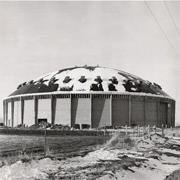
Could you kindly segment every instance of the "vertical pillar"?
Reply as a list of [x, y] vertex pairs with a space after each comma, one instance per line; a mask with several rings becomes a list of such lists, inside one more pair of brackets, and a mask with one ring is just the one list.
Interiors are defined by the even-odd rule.
[[174, 127], [173, 120], [174, 108], [173, 101], [171, 101], [171, 127]]
[[5, 126], [5, 101], [3, 101], [3, 122]]
[[159, 98], [157, 102], [156, 101], [157, 105], [157, 122], [156, 123], [157, 127], [160, 127], [161, 129], [162, 125], [160, 121], [159, 123], [159, 105], [160, 107], [159, 102]]
[[129, 96], [129, 116], [128, 123], [129, 121], [129, 126], [131, 126], [131, 118], [132, 104], [132, 99], [130, 94]]
[[146, 124], [146, 97], [144, 97], [144, 127]]
[[6, 116], [5, 114], [5, 122], [7, 127], [8, 125], [8, 103], [6, 99], [5, 104], [5, 108], [6, 106], [5, 111]]
[[171, 126], [171, 104], [169, 100], [167, 103], [167, 124], [166, 124], [169, 129]]
[[55, 96], [51, 96], [51, 124], [54, 124], [55, 120], [56, 106], [56, 97]]
[[15, 100], [11, 99], [11, 115], [12, 127], [14, 126], [14, 101]]
[[21, 100], [21, 124], [24, 124], [24, 100], [21, 96], [20, 102]]
[[6, 118], [6, 116], [5, 118], [6, 114], [6, 109], [5, 104], [6, 106], [5, 101], [4, 99], [3, 104], [3, 122], [5, 126], [6, 124], [5, 125]]
[[110, 94], [110, 121], [111, 127], [113, 125], [112, 118], [112, 94]]
[[175, 127], [175, 116], [176, 106], [176, 102], [173, 100], [172, 104], [173, 106], [171, 110], [172, 110], [173, 117], [172, 120], [172, 126]]
[[93, 120], [92, 117], [92, 94], [90, 94], [90, 113], [91, 125], [90, 125], [92, 129]]
[[3, 101], [3, 122], [5, 126], [5, 101]]
[[72, 119], [73, 121], [72, 114], [72, 104], [73, 106], [72, 99], [72, 94], [70, 94], [70, 116], [71, 126], [72, 128], [73, 124]]
[[7, 117], [6, 119], [7, 116], [6, 111], [7, 108], [6, 101], [4, 101], [4, 125], [7, 125], [6, 122]]
[[38, 99], [35, 95], [34, 98], [34, 114], [35, 120], [35, 124], [38, 124]]

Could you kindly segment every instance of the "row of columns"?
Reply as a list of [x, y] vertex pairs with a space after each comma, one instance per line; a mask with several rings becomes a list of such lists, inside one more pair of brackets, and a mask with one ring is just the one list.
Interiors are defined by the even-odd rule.
[[[4, 121], [7, 126], [7, 120], [9, 119], [8, 114], [8, 102], [11, 102], [11, 116], [12, 128], [14, 125], [14, 100], [13, 97], [10, 101], [4, 100], [3, 103], [3, 107]], [[51, 123], [54, 124], [55, 122], [56, 103], [56, 99], [57, 97], [52, 95], [51, 97], [50, 95], [51, 101]], [[132, 96], [128, 96], [128, 125], [130, 126], [132, 122]], [[37, 125], [38, 121], [38, 96], [34, 96], [33, 98], [34, 102], [34, 117], [35, 117], [34, 121]], [[172, 114], [173, 108], [175, 108], [175, 103], [174, 106], [169, 109], [168, 107], [167, 112], [167, 122], [170, 122], [170, 126], [174, 126], [174, 118]], [[20, 98], [21, 110], [21, 124], [25, 123], [24, 122], [24, 101], [26, 101], [22, 98]], [[110, 103], [110, 111], [109, 109], [110, 115], [110, 123], [113, 124], [112, 114], [113, 110], [112, 109], [113, 97], [111, 93], [109, 97]], [[147, 97], [144, 97], [144, 103], [143, 101], [144, 111], [144, 125], [147, 124], [145, 125], [149, 124], [146, 122], [146, 112], [147, 108], [146, 107]], [[92, 99], [93, 97], [91, 93], [89, 98], [91, 105], [90, 115], [91, 119], [91, 124], [92, 122]], [[160, 119], [159, 114], [160, 104], [158, 100], [157, 102], [157, 121]], [[71, 94], [70, 95], [70, 104], [71, 102], [70, 109], [70, 113], [72, 113], [72, 98], [73, 98]], [[71, 117], [71, 121], [72, 123], [72, 119]]]

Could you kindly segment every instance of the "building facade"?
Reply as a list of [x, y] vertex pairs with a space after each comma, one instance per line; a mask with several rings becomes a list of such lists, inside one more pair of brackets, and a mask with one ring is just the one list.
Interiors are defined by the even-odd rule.
[[[58, 124], [67, 125], [72, 127], [76, 124], [79, 124], [80, 126], [87, 125], [92, 128], [96, 128], [108, 126], [115, 128], [126, 125], [129, 126], [147, 126], [147, 125], [160, 127], [164, 126], [171, 127], [175, 127], [175, 101], [160, 89], [162, 88], [158, 85], [152, 85], [142, 79], [124, 72], [108, 68], [94, 67], [76, 67], [73, 69], [68, 69], [55, 72], [22, 85], [13, 93], [3, 101], [4, 117], [4, 125], [11, 127], [15, 127], [21, 124], [28, 126], [39, 123], [39, 121], [43, 119], [52, 124]], [[87, 72], [83, 73], [84, 68]], [[62, 73], [65, 73], [61, 76], [58, 76]], [[94, 73], [95, 68], [97, 72]], [[74, 71], [75, 69], [76, 73], [70, 71]], [[90, 75], [88, 75], [88, 70]], [[53, 83], [51, 82], [53, 78]]]

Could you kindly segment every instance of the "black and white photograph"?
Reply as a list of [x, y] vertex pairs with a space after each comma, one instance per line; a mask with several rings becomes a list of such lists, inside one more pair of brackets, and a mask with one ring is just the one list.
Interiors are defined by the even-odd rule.
[[16, 1], [0, 1], [0, 141], [0, 180], [180, 180], [180, 46], [180, 1], [105, 1]]

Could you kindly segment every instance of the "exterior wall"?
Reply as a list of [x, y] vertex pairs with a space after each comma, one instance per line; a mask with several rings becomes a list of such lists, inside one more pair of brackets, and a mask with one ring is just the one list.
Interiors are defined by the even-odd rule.
[[136, 125], [143, 126], [145, 123], [144, 104], [144, 98], [142, 97], [134, 97], [132, 98], [131, 109], [131, 125]]
[[117, 98], [113, 98], [112, 101], [112, 126], [114, 127], [128, 125], [129, 123], [128, 118], [129, 120], [129, 102], [128, 97], [126, 98], [121, 97]]
[[171, 124], [171, 119], [172, 107], [171, 102], [168, 102], [167, 107], [167, 126], [169, 127], [173, 126]]
[[161, 125], [166, 126], [167, 124], [167, 120], [168, 116], [167, 118], [168, 113], [167, 115], [168, 106], [167, 108], [168, 104], [169, 103], [163, 102], [159, 102], [159, 106], [158, 119], [158, 126], [161, 127], [163, 126]]
[[106, 126], [110, 126], [112, 125], [111, 121], [110, 104], [110, 98], [101, 97], [95, 98], [97, 97], [93, 98], [92, 99], [92, 128], [96, 128]]
[[175, 125], [175, 101], [172, 101], [171, 104], [171, 126], [174, 127]]
[[3, 113], [4, 121], [3, 122], [5, 126], [6, 124], [6, 108], [5, 101], [3, 101]]
[[168, 102], [168, 127], [174, 127], [175, 123], [175, 101], [172, 100]]
[[70, 125], [71, 125], [71, 102], [70, 98], [57, 98], [56, 101], [55, 119], [54, 125], [55, 124]]
[[3, 122], [6, 127], [7, 125], [7, 117], [8, 111], [7, 107], [8, 109], [7, 102], [5, 99], [3, 102], [3, 108], [4, 114], [3, 119], [4, 121]]
[[47, 119], [47, 122], [51, 123], [51, 99], [38, 99], [38, 114], [37, 118], [40, 119]]
[[7, 125], [7, 107], [5, 99], [3, 102], [3, 113], [4, 111], [3, 117], [3, 121], [4, 125]]
[[75, 124], [89, 124], [91, 127], [91, 99], [89, 98], [72, 98], [71, 112], [71, 116], [72, 126]]
[[20, 124], [21, 124], [21, 101], [14, 101], [14, 122], [13, 126], [15, 127]]
[[157, 113], [157, 102], [152, 100], [146, 100], [145, 105], [145, 125], [149, 125], [152, 126], [157, 125], [158, 118]]
[[67, 125], [72, 126], [75, 124], [90, 124], [92, 128], [96, 128], [106, 126], [110, 126], [139, 125], [141, 126], [146, 125], [162, 127], [162, 123], [165, 126], [170, 127], [175, 125], [175, 101], [167, 98], [150, 97], [144, 96], [139, 96], [108, 94], [68, 94], [64, 95], [60, 94], [58, 95], [44, 96], [40, 96], [42, 99], [36, 99], [40, 97], [35, 95], [34, 98], [29, 96], [21, 98], [17, 98], [5, 100], [3, 104], [4, 108], [4, 121], [7, 126], [15, 127], [23, 121], [24, 124], [30, 126], [36, 123], [38, 118], [47, 118], [50, 123]]
[[161, 127], [162, 127], [162, 125], [165, 127], [174, 127], [175, 125], [175, 102], [174, 100], [164, 99], [160, 99], [159, 103], [158, 104], [158, 126]]
[[31, 100], [24, 100], [24, 120], [23, 124], [25, 124], [25, 126], [30, 126], [34, 124], [35, 124], [35, 118], [34, 105], [34, 101], [33, 99]]
[[7, 105], [7, 126], [12, 127], [12, 102], [8, 102]]

